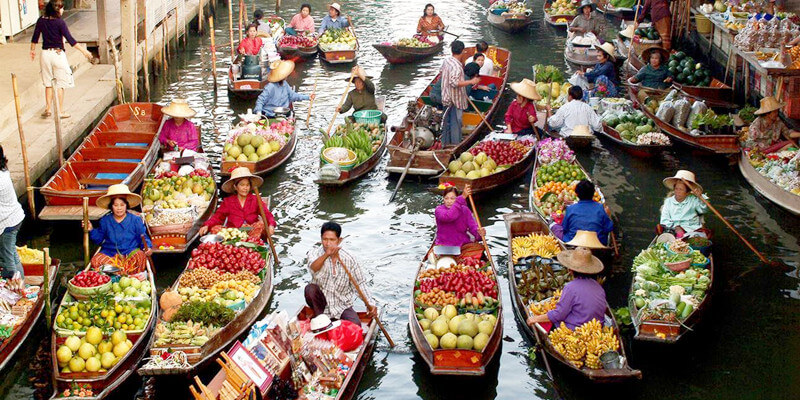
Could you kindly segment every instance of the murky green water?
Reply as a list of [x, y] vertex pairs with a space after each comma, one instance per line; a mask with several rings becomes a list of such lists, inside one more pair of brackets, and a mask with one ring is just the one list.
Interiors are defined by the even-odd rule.
[[[320, 224], [330, 219], [344, 224], [345, 245], [356, 254], [370, 276], [371, 290], [384, 310], [384, 322], [398, 346], [391, 350], [382, 337], [359, 388], [358, 399], [411, 399], [603, 398], [613, 394], [622, 398], [757, 399], [797, 398], [800, 391], [800, 314], [797, 271], [783, 274], [764, 266], [717, 220], [710, 216], [707, 224], [716, 231], [715, 260], [717, 264], [713, 304], [696, 333], [671, 347], [626, 343], [631, 365], [643, 371], [643, 381], [620, 386], [595, 387], [553, 365], [558, 390], [547, 378], [542, 361], [528, 362], [529, 346], [514, 320], [505, 277], [506, 231], [501, 215], [526, 209], [529, 176], [480, 200], [478, 207], [500, 275], [505, 307], [505, 336], [499, 361], [492, 364], [485, 378], [464, 379], [433, 377], [415, 352], [407, 331], [407, 308], [413, 277], [421, 254], [427, 250], [435, 231], [432, 211], [441, 199], [425, 190], [431, 183], [407, 180], [392, 203], [388, 201], [396, 182], [384, 170], [386, 161], [359, 183], [336, 190], [324, 190], [314, 184], [321, 141], [317, 129], [326, 128], [344, 88], [349, 66], [331, 67], [316, 60], [300, 65], [288, 81], [306, 94], [318, 82], [310, 129], [300, 131], [297, 149], [290, 161], [266, 178], [263, 192], [272, 196], [279, 227], [276, 243], [281, 261], [276, 273], [276, 288], [269, 309], [295, 310], [304, 302], [301, 289], [310, 278], [304, 264], [305, 254], [317, 241]], [[694, 170], [715, 205], [759, 250], [796, 266], [800, 247], [798, 219], [753, 192], [735, 168], [722, 159], [695, 157], [680, 147], [658, 159], [647, 161], [635, 159], [602, 141], [578, 158], [599, 183], [620, 222], [624, 255], [617, 274], [605, 284], [611, 306], [623, 306], [631, 278], [627, 270], [634, 255], [650, 242], [665, 190], [660, 181], [680, 167]], [[412, 34], [425, 2], [417, 0], [398, 2], [381, 1], [344, 4], [345, 12], [352, 16], [361, 44], [358, 61], [375, 80], [380, 94], [386, 95], [390, 123], [400, 122], [408, 101], [413, 99], [438, 71], [443, 55], [416, 65], [390, 66], [369, 44]], [[217, 153], [234, 117], [254, 104], [229, 98], [224, 84], [227, 74], [227, 9], [221, 4], [217, 11], [218, 65], [219, 88], [214, 91], [210, 68], [209, 38], [190, 37], [188, 46], [170, 64], [169, 74], [156, 78], [152, 100], [163, 102], [185, 96], [199, 112], [195, 120], [203, 126], [205, 150]], [[449, 30], [469, 44], [481, 39], [512, 50], [511, 80], [530, 76], [532, 63], [563, 65], [563, 38], [542, 22], [540, 0], [533, 7], [536, 21], [527, 34], [512, 36], [490, 27], [484, 20], [484, 2], [447, 0], [435, 4]], [[79, 225], [72, 223], [32, 226], [29, 222], [25, 237], [39, 243], [49, 241], [55, 256], [67, 260], [80, 260]], [[0, 393], [4, 398], [32, 398], [29, 364], [45, 331], [42, 325], [22, 351], [15, 366], [8, 369]], [[172, 283], [185, 263], [185, 258], [157, 258], [160, 288]], [[140, 383], [134, 379], [117, 398], [132, 398]], [[288, 20], [298, 8], [298, 2], [284, 5], [281, 15]], [[323, 13], [323, 1], [311, 1], [318, 22]], [[307, 103], [298, 103], [295, 110], [304, 119]], [[172, 391], [161, 390], [157, 398], [174, 398]], [[168, 382], [182, 389], [185, 382]]]

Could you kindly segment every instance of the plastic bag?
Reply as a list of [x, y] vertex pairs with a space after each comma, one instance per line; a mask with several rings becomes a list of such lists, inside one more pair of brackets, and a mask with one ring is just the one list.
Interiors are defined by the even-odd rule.
[[363, 342], [364, 338], [362, 328], [350, 321], [346, 320], [341, 320], [341, 324], [337, 327], [326, 332], [328, 339], [339, 347], [342, 351], [347, 352], [357, 349]]
[[696, 101], [691, 105], [691, 109], [686, 123], [687, 128], [693, 128], [693, 122], [696, 117], [703, 112], [707, 111], [708, 107], [706, 105], [703, 101]]
[[674, 102], [673, 108], [675, 110], [672, 122], [673, 125], [679, 128], [685, 127], [691, 108], [691, 106], [687, 100], [682, 98]]
[[660, 104], [658, 109], [656, 112], [656, 116], [663, 121], [668, 122], [672, 120], [675, 110], [674, 110], [672, 101], [666, 100]]
[[569, 78], [568, 82], [574, 86], [578, 86], [580, 87], [585, 91], [589, 90], [588, 83], [589, 83], [587, 79], [582, 75], [576, 72]]
[[673, 89], [665, 96], [664, 101], [674, 101], [676, 100], [678, 96], [678, 91], [675, 89]]

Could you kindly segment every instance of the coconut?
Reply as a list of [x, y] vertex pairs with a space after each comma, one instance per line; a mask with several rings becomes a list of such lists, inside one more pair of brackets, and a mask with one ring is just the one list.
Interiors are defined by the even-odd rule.
[[456, 171], [460, 170], [462, 165], [462, 163], [460, 160], [456, 159], [456, 160], [451, 161], [448, 166], [449, 171], [452, 173], [456, 173]]
[[479, 333], [474, 337], [473, 342], [473, 346], [474, 350], [479, 351], [483, 351], [483, 350], [486, 346], [487, 345], [489, 340], [489, 336], [487, 334], [483, 333]]
[[239, 146], [242, 147], [246, 146], [246, 145], [250, 144], [252, 137], [252, 135], [245, 133], [244, 133], [239, 136], [238, 137], [236, 141]]
[[471, 350], [473, 347], [473, 339], [471, 336], [465, 335], [460, 335], [457, 339], [457, 347], [460, 349]]
[[448, 332], [440, 338], [439, 343], [442, 349], [453, 349], [457, 347], [458, 338], [455, 334]]
[[471, 179], [476, 179], [481, 177], [481, 175], [479, 171], [474, 170], [467, 173], [466, 178]]
[[460, 155], [460, 159], [462, 163], [465, 163], [469, 161], [472, 161], [474, 157], [471, 153], [467, 152], [465, 152]]

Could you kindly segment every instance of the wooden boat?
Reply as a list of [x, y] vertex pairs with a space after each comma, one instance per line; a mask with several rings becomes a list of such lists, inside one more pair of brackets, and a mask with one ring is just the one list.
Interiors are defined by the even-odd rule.
[[532, 16], [530, 14], [520, 13], [505, 13], [501, 15], [497, 15], [488, 10], [487, 11], [487, 22], [494, 27], [509, 33], [517, 33], [526, 30], [533, 22]]
[[597, 7], [597, 11], [609, 16], [617, 17], [626, 21], [632, 21], [635, 17], [635, 11], [633, 8], [617, 7], [612, 6], [609, 2], [603, 7]]
[[[358, 40], [356, 38], [356, 45], [354, 49], [344, 50], [335, 50], [327, 51], [320, 47], [319, 52], [321, 59], [326, 62], [332, 64], [340, 64], [351, 63], [355, 61], [357, 57], [357, 52], [359, 48]], [[351, 27], [346, 28], [351, 32], [353, 36], [357, 38], [354, 29]]]
[[563, 136], [559, 130], [548, 129], [547, 132], [548, 136], [559, 139], [563, 139], [571, 149], [583, 149], [587, 148], [591, 146], [595, 139], [595, 135], [575, 135]]
[[[482, 352], [474, 350], [454, 349], [432, 349], [425, 337], [416, 316], [418, 308], [415, 302], [413, 291], [417, 288], [415, 283], [411, 296], [408, 315], [411, 337], [418, 352], [427, 365], [433, 375], [481, 376], [485, 374], [487, 365], [494, 359], [502, 343], [503, 323], [502, 300], [497, 304], [496, 323], [493, 332], [489, 336], [489, 340]], [[419, 275], [424, 271], [429, 255], [433, 253], [434, 247], [433, 245], [424, 256], [415, 277], [415, 282], [419, 280]], [[480, 253], [483, 261], [487, 262], [487, 266], [496, 277], [496, 272], [485, 251], [481, 249]], [[502, 296], [498, 283], [497, 290], [497, 298], [501, 300]]]
[[782, 208], [796, 215], [800, 215], [800, 196], [786, 190], [779, 186], [756, 170], [750, 162], [750, 158], [749, 153], [745, 150], [741, 150], [741, 155], [738, 161], [739, 169], [746, 180], [756, 191], [768, 199]]
[[[44, 309], [45, 301], [44, 290], [41, 289], [32, 308], [28, 312], [24, 321], [15, 327], [8, 338], [4, 339], [0, 345], [0, 370], [2, 370], [12, 361], [15, 354], [19, 349], [37, 324]], [[43, 265], [33, 264], [23, 264], [26, 283], [34, 284], [38, 286], [42, 287], [44, 279], [44, 270]], [[49, 292], [51, 296], [55, 287], [56, 279], [60, 265], [60, 260], [56, 259], [51, 259], [48, 280]]]
[[[155, 298], [156, 287], [154, 279], [153, 266], [148, 263], [147, 268], [149, 281], [152, 289], [151, 294], [151, 308], [148, 321], [140, 334], [128, 333], [127, 338], [134, 344], [119, 362], [105, 372], [95, 372], [63, 373], [58, 365], [58, 361], [56, 357], [57, 349], [64, 344], [66, 337], [59, 337], [54, 326], [51, 341], [51, 353], [55, 393], [50, 399], [101, 399], [109, 397], [118, 387], [122, 385], [133, 372], [147, 351], [148, 340], [156, 323], [158, 308], [158, 303]], [[91, 388], [93, 395], [86, 397], [61, 397], [64, 391], [71, 388], [74, 384]], [[70, 299], [69, 294], [65, 294], [61, 307]]]
[[220, 167], [220, 175], [223, 181], [229, 178], [232, 170], [238, 167], [247, 167], [252, 173], [260, 176], [264, 176], [284, 164], [291, 156], [296, 148], [297, 136], [297, 128], [295, 124], [294, 130], [285, 144], [282, 148], [265, 159], [253, 162], [245, 161], [222, 161]]
[[341, 171], [340, 176], [335, 180], [317, 178], [314, 183], [324, 186], [343, 186], [358, 179], [367, 174], [375, 168], [385, 153], [388, 139], [388, 131], [383, 136], [383, 140], [378, 148], [368, 159], [349, 170], [345, 171]]
[[595, 66], [598, 62], [598, 58], [599, 50], [589, 46], [579, 46], [572, 43], [572, 38], [569, 34], [565, 42], [564, 58], [575, 70], [582, 70], [584, 71], [591, 67]]
[[297, 63], [304, 62], [311, 59], [315, 57], [319, 51], [318, 44], [310, 47], [299, 47], [281, 46], [277, 45], [280, 41], [279, 39], [276, 43], [278, 53], [280, 54], [282, 59], [295, 61], [293, 62]]
[[441, 52], [444, 46], [444, 42], [441, 40], [437, 43], [429, 47], [418, 48], [412, 47], [399, 46], [395, 44], [380, 43], [371, 45], [391, 64], [400, 64], [416, 62], [429, 58]]
[[42, 219], [51, 220], [81, 220], [83, 215], [82, 202], [83, 197], [89, 197], [90, 217], [95, 220], [109, 211], [95, 207], [96, 200], [107, 192], [108, 186], [121, 183], [128, 184], [130, 191], [137, 191], [143, 180], [145, 175], [156, 162], [160, 145], [158, 139], [163, 121], [161, 106], [155, 103], [131, 103], [122, 105], [112, 106], [64, 164], [47, 182], [40, 190], [47, 204], [38, 216]]
[[575, 17], [575, 15], [550, 15], [549, 12], [551, 2], [547, 0], [543, 1], [543, 9], [544, 21], [548, 24], [556, 28], [562, 29], [566, 29]]
[[[697, 150], [712, 154], [729, 155], [734, 154], [739, 152], [738, 138], [736, 134], [726, 135], [706, 135], [694, 136], [672, 125], [671, 122], [663, 121], [640, 104], [638, 97], [639, 90], [644, 90], [640, 87], [631, 85], [628, 88], [629, 97], [633, 104], [640, 109], [646, 116], [654, 121], [660, 130], [672, 139], [685, 144]], [[651, 90], [644, 89], [647, 93]]]
[[671, 147], [671, 145], [641, 145], [624, 140], [623, 140], [618, 131], [613, 128], [604, 122], [603, 123], [603, 130], [599, 134], [611, 141], [620, 147], [626, 152], [636, 157], [649, 158], [660, 154], [667, 149]]
[[233, 66], [231, 65], [228, 72], [228, 93], [243, 99], [254, 99], [258, 97], [268, 83], [267, 74], [263, 73], [263, 67], [262, 70], [262, 75], [261, 80], [255, 79], [244, 79], [234, 76]]
[[[408, 174], [414, 175], [433, 176], [438, 175], [446, 169], [447, 164], [454, 154], [460, 154], [473, 145], [482, 136], [489, 131], [477, 111], [471, 109], [463, 112], [462, 127], [462, 141], [456, 145], [448, 145], [442, 148], [441, 143], [437, 141], [434, 149], [421, 149], [417, 151], [408, 169]], [[430, 97], [432, 86], [441, 78], [438, 74], [416, 100], [415, 105], [409, 109], [409, 113], [404, 119], [402, 125], [393, 127], [394, 134], [390, 140], [388, 146], [390, 157], [386, 170], [391, 173], [403, 173], [413, 152], [414, 146], [413, 137], [416, 127], [428, 127], [423, 123], [418, 125], [415, 120], [423, 111], [430, 110], [426, 106], [434, 107], [434, 103]], [[473, 100], [474, 104], [489, 122], [496, 111], [506, 85], [512, 53], [507, 49], [491, 47], [487, 53], [487, 57], [495, 60], [502, 65], [499, 76], [480, 76], [480, 85], [495, 84], [499, 92], [491, 102]], [[464, 49], [471, 55], [475, 53], [475, 47]]]
[[527, 324], [528, 317], [532, 316], [518, 289], [517, 283], [522, 279], [518, 277], [526, 266], [522, 264], [514, 264], [511, 255], [511, 243], [514, 237], [526, 236], [532, 233], [551, 235], [547, 223], [536, 213], [513, 213], [504, 215], [508, 236], [508, 279], [514, 313], [529, 340], [535, 340], [551, 358], [557, 361], [566, 369], [597, 383], [607, 383], [627, 381], [633, 379], [641, 379], [641, 371], [633, 369], [629, 366], [622, 339], [619, 333], [618, 325], [610, 308], [606, 307], [606, 323], [612, 326], [620, 344], [619, 352], [623, 359], [621, 369], [592, 369], [585, 367], [578, 368], [570, 362], [555, 349], [550, 341], [546, 330], [539, 323], [532, 327]]
[[[634, 303], [633, 297], [629, 295], [629, 308], [635, 330], [634, 339], [642, 341], [654, 342], [670, 344], [675, 343], [687, 333], [692, 331], [694, 326], [700, 322], [710, 302], [711, 292], [713, 286], [714, 274], [714, 267], [713, 256], [710, 252], [708, 255], [709, 263], [708, 265], [710, 281], [704, 297], [698, 305], [684, 321], [680, 322], [677, 321], [671, 322], [656, 320], [643, 320], [641, 312]], [[630, 294], [634, 292], [633, 285], [631, 285]], [[657, 241], [654, 239], [651, 246]]]

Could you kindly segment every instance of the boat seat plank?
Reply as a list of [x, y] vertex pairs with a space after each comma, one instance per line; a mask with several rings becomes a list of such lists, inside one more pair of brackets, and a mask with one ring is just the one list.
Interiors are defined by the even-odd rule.
[[[39, 218], [43, 220], [71, 220], [80, 221], [83, 217], [83, 210], [82, 206], [45, 206], [39, 214]], [[89, 206], [88, 210], [89, 212], [89, 218], [95, 221], [110, 211], [109, 210], [95, 206]]]
[[129, 174], [137, 168], [139, 164], [137, 163], [110, 161], [77, 161], [71, 162], [71, 166], [76, 175], [80, 177], [85, 177], [100, 173], [125, 173]]
[[151, 143], [153, 140], [155, 135], [150, 133], [128, 132], [99, 132], [94, 135], [94, 137], [101, 145], [110, 146], [118, 146], [122, 143]]
[[121, 179], [109, 179], [87, 178], [83, 178], [78, 181], [83, 185], [95, 185], [108, 186], [122, 182]]
[[138, 162], [145, 157], [148, 151], [146, 147], [134, 148], [128, 146], [114, 147], [88, 147], [79, 151], [85, 161], [94, 160], [106, 160], [115, 159], [136, 160], [130, 162]]

